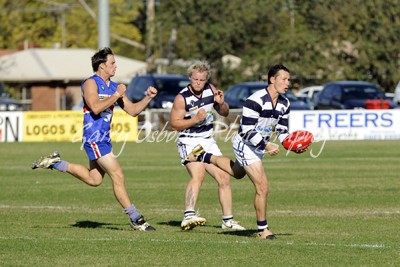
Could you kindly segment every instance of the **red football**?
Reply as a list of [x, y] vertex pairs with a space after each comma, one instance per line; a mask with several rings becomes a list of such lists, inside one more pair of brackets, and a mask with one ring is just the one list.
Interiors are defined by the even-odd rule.
[[307, 147], [311, 145], [314, 140], [313, 134], [310, 132], [303, 130], [298, 130], [291, 133], [286, 137], [282, 143], [283, 147], [288, 150], [293, 151], [297, 151], [306, 149]]

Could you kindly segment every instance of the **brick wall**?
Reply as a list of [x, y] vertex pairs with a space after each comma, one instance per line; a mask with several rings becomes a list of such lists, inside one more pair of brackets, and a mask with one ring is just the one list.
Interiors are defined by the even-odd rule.
[[32, 107], [31, 111], [44, 111], [61, 110], [61, 100], [65, 92], [65, 88], [59, 87], [51, 87], [43, 85], [31, 86]]

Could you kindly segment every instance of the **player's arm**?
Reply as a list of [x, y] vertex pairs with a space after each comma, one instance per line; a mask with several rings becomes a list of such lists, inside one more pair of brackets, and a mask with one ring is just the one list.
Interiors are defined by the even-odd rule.
[[118, 103], [125, 112], [126, 112], [132, 116], [136, 117], [138, 115], [147, 107], [150, 102], [157, 94], [157, 89], [151, 86], [146, 90], [146, 92], [145, 97], [140, 101], [136, 103], [131, 102], [126, 96], [124, 93], [123, 97], [118, 101]]
[[[117, 91], [117, 92], [107, 99], [101, 100], [99, 98], [97, 87], [97, 85], [94, 79], [89, 79], [87, 80], [86, 80], [83, 86], [83, 92], [85, 101], [91, 111], [96, 115], [97, 115], [111, 106], [123, 95]], [[124, 93], [125, 92], [122, 87], [121, 89], [120, 87], [120, 91]]]
[[189, 119], [185, 119], [186, 112], [185, 107], [185, 102], [183, 96], [179, 93], [175, 98], [172, 109], [170, 115], [170, 121], [172, 129], [179, 131], [186, 129], [202, 121], [207, 117], [207, 112], [203, 109], [199, 109], [199, 110], [195, 116]]
[[288, 127], [289, 123], [289, 116], [290, 110], [287, 110], [283, 116], [282, 116], [278, 122], [278, 123], [275, 128], [275, 132], [278, 138], [278, 140], [282, 143], [285, 138], [289, 135], [289, 131]]
[[220, 116], [227, 117], [229, 114], [229, 106], [224, 100], [224, 95], [223, 91], [220, 90], [215, 88], [214, 85], [210, 84], [211, 87], [214, 93], [214, 102], [215, 100], [214, 108]]

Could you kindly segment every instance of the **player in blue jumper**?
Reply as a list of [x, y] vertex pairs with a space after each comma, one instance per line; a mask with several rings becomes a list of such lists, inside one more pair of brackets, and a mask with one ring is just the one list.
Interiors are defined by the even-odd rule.
[[117, 200], [129, 216], [132, 229], [142, 231], [153, 231], [156, 229], [148, 224], [132, 203], [126, 189], [124, 174], [118, 161], [116, 156], [112, 153], [112, 147], [110, 135], [110, 127], [112, 120], [114, 106], [117, 104], [127, 113], [132, 116], [136, 116], [143, 111], [152, 99], [156, 96], [157, 92], [156, 88], [150, 87], [147, 89], [145, 97], [140, 101], [136, 103], [132, 103], [125, 95], [126, 89], [125, 85], [116, 83], [110, 80], [116, 73], [117, 66], [115, 58], [111, 49], [107, 47], [95, 53], [91, 59], [94, 75], [83, 81], [81, 85], [82, 97], [84, 102], [83, 113], [84, 111], [83, 146], [89, 158], [89, 168], [82, 165], [61, 160], [59, 153], [56, 151], [46, 157], [41, 157], [33, 163], [32, 168], [56, 169], [70, 174], [87, 184], [91, 186], [100, 186], [106, 173], [110, 176], [113, 186], [114, 194]]

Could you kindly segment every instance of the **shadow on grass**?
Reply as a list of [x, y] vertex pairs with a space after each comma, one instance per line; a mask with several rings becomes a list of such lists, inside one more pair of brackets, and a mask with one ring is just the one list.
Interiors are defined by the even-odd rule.
[[[175, 227], [179, 227], [180, 229], [181, 225], [181, 221], [168, 221], [164, 222], [161, 222], [157, 224], [162, 225], [163, 225]], [[207, 224], [207, 223], [203, 226], [200, 227], [208, 227], [217, 228], [221, 228], [221, 226]], [[199, 227], [201, 226], [196, 226]]]
[[232, 235], [246, 237], [255, 237], [255, 235], [259, 232], [256, 230], [241, 230], [237, 231], [233, 230], [227, 230], [222, 232], [221, 232], [218, 234], [227, 235]]
[[[228, 230], [220, 233], [218, 234], [227, 235], [232, 235], [246, 237], [254, 237], [257, 235], [258, 231], [256, 230], [241, 230], [243, 231], [237, 230], [238, 231], [232, 230]], [[282, 236], [292, 236], [292, 234], [288, 233], [275, 233], [273, 234], [277, 237]]]
[[98, 228], [102, 228], [116, 230], [123, 230], [123, 229], [118, 227], [112, 226], [114, 224], [98, 222], [90, 221], [79, 221], [74, 224], [72, 224], [69, 226], [80, 228], [89, 228], [93, 229]]
[[[162, 225], [173, 227], [175, 227], [181, 229], [181, 221], [167, 221], [165, 222], [161, 222], [157, 224]], [[213, 225], [206, 224], [202, 226], [198, 226], [191, 228], [193, 229], [187, 230], [183, 230], [183, 232], [189, 232], [193, 230], [195, 228], [218, 228], [217, 226]], [[220, 226], [218, 227], [220, 228], [222, 227]]]
[[181, 221], [169, 221], [165, 222], [161, 222], [157, 224], [161, 225], [165, 225], [168, 226], [179, 227], [179, 229], [181, 225]]

